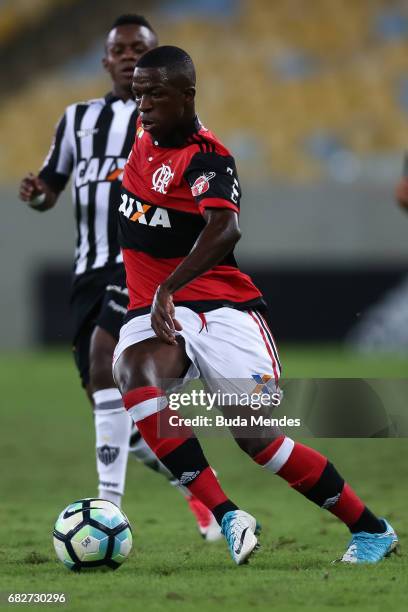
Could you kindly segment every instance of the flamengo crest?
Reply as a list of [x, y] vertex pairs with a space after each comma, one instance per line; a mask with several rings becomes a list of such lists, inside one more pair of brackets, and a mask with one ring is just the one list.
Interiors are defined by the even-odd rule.
[[166, 194], [170, 182], [174, 176], [174, 172], [172, 172], [170, 166], [166, 165], [163, 163], [153, 174], [152, 178], [153, 190], [159, 193]]

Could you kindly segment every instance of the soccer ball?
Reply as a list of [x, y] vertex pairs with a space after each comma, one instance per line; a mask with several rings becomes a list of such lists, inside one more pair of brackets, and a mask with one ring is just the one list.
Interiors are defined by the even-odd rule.
[[132, 531], [127, 517], [115, 504], [105, 500], [93, 498], [88, 498], [73, 502], [63, 510], [56, 521], [53, 533], [54, 548], [59, 559], [71, 570], [77, 571], [87, 568], [105, 567], [116, 569], [127, 559], [132, 547]]

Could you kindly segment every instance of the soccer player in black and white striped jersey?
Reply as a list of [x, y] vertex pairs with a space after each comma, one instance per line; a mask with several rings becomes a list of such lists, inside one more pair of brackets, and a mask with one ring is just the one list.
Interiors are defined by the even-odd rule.
[[[20, 198], [37, 211], [52, 209], [72, 174], [72, 196], [75, 212], [77, 236], [71, 301], [74, 355], [81, 379], [94, 408], [99, 486], [99, 496], [120, 505], [124, 490], [131, 421], [123, 408], [121, 397], [112, 378], [112, 357], [128, 302], [125, 274], [117, 234], [117, 204], [120, 199], [122, 172], [135, 138], [137, 111], [131, 88], [134, 67], [140, 55], [158, 45], [157, 35], [145, 17], [135, 15], [123, 15], [116, 20], [107, 36], [103, 64], [112, 79], [112, 91], [104, 97], [73, 104], [67, 107], [57, 126], [53, 143], [38, 175], [29, 174], [21, 181]], [[190, 506], [196, 517], [200, 531], [206, 539], [216, 539], [219, 535], [219, 528], [211, 513], [184, 489]], [[136, 431], [133, 435], [133, 452], [145, 464], [171, 477]]]

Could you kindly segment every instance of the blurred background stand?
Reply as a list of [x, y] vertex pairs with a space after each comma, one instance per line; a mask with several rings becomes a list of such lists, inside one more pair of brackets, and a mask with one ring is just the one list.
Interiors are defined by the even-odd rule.
[[[234, 150], [244, 192], [241, 219], [244, 235], [237, 252], [241, 266], [258, 280], [271, 306], [271, 319], [278, 341], [337, 342], [347, 339], [374, 352], [380, 344], [362, 339], [376, 317], [376, 337], [392, 335], [391, 321], [404, 321], [405, 299], [386, 298], [382, 317], [371, 305], [380, 304], [383, 295], [404, 282], [408, 267], [408, 220], [394, 203], [393, 190], [401, 172], [403, 154], [408, 141], [408, 4], [389, 0], [279, 0], [163, 0], [110, 2], [85, 0], [1, 0], [0, 5], [0, 56], [3, 78], [0, 87], [0, 191], [2, 206], [0, 274], [2, 281], [0, 309], [0, 335], [3, 347], [25, 348], [36, 345], [66, 343], [69, 337], [67, 302], [74, 245], [74, 224], [68, 188], [55, 209], [41, 216], [26, 208], [17, 198], [18, 181], [28, 170], [37, 171], [48, 150], [56, 121], [69, 103], [103, 95], [111, 86], [101, 67], [104, 37], [117, 13], [136, 11], [146, 15], [157, 30], [162, 44], [176, 44], [191, 52], [198, 71], [198, 107], [201, 120]], [[406, 334], [400, 334], [399, 349], [406, 349]]]

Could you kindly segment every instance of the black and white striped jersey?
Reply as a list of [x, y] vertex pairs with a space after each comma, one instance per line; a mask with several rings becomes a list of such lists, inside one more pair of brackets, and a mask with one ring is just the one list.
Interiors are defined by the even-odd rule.
[[75, 212], [77, 237], [75, 255], [75, 274], [79, 275], [87, 271], [122, 262], [122, 258], [117, 236], [117, 207], [120, 200], [121, 183], [123, 170], [135, 138], [137, 112], [135, 102], [131, 100], [123, 101], [111, 94], [104, 97], [74, 104], [67, 107], [57, 126], [53, 143], [41, 169], [39, 175], [57, 194], [64, 189], [72, 172], [72, 195]]

